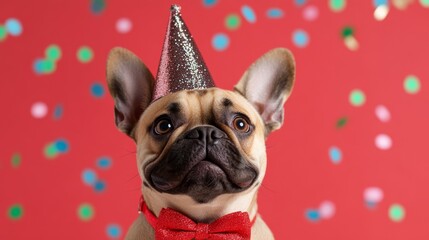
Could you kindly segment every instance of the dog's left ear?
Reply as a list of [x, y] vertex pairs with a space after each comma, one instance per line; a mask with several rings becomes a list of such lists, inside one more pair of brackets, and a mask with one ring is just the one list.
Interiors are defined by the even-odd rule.
[[239, 82], [234, 88], [234, 90], [242, 95], [254, 106], [261, 116], [265, 124], [266, 131], [266, 135], [275, 130], [279, 129], [283, 123], [284, 117], [284, 113], [283, 106], [290, 95], [294, 84], [295, 76], [295, 65], [293, 56], [288, 49], [278, 48], [270, 51], [265, 54], [252, 64], [244, 74]]

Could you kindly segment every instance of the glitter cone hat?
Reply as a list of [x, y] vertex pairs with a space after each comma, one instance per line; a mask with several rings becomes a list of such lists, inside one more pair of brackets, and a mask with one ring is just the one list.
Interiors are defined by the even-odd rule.
[[162, 52], [154, 89], [152, 102], [168, 94], [182, 90], [203, 89], [213, 87], [215, 86], [213, 82], [210, 74], [198, 49], [188, 29], [181, 16], [180, 10], [180, 6], [174, 4], [171, 8], [169, 21]]

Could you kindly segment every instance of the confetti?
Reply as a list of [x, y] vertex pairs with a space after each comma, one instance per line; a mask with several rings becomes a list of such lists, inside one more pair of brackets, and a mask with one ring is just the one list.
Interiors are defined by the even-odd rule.
[[321, 217], [319, 212], [317, 211], [319, 210], [311, 209], [307, 209], [305, 213], [306, 218], [310, 221], [312, 222], [316, 222], [320, 220]]
[[392, 141], [390, 137], [391, 136], [389, 136], [385, 134], [378, 134], [375, 139], [375, 143], [376, 147], [382, 150], [386, 150], [390, 149], [392, 145]]
[[5, 27], [1, 25], [0, 26], [0, 41], [2, 41], [6, 39], [7, 35], [7, 31]]
[[243, 7], [242, 5], [241, 12], [242, 14], [246, 20], [247, 21], [250, 23], [255, 23], [256, 21], [256, 16], [253, 10], [250, 6], [244, 5]]
[[390, 121], [391, 116], [389, 110], [383, 105], [377, 105], [375, 109], [375, 114], [380, 121], [382, 122], [386, 122]]
[[79, 48], [77, 52], [77, 56], [78, 60], [82, 63], [86, 63], [90, 62], [93, 58], [93, 52], [91, 48], [86, 46], [83, 46]]
[[22, 205], [20, 204], [15, 204], [11, 206], [10, 205], [8, 212], [8, 217], [13, 220], [18, 220], [22, 218], [24, 213], [24, 210]]
[[101, 169], [107, 169], [111, 167], [112, 163], [112, 162], [111, 158], [107, 157], [103, 156], [105, 157], [100, 157], [97, 161], [97, 167], [99, 167]]
[[329, 156], [331, 160], [331, 162], [335, 164], [339, 164], [342, 160], [342, 154], [341, 150], [337, 147], [336, 146], [332, 146], [329, 150]]
[[67, 140], [63, 139], [60, 139], [55, 141], [55, 147], [57, 151], [61, 153], [65, 153], [69, 151], [69, 144]]
[[92, 186], [96, 183], [97, 179], [97, 176], [95, 172], [91, 169], [84, 169], [81, 176], [82, 177], [82, 181], [87, 185]]
[[382, 189], [378, 187], [369, 187], [364, 190], [364, 198], [365, 202], [370, 203], [378, 204], [379, 203], [383, 200], [384, 196]]
[[271, 8], [267, 10], [267, 17], [273, 19], [277, 19], [282, 18], [284, 14], [282, 9], [277, 8]]
[[62, 53], [60, 47], [58, 45], [52, 44], [48, 46], [45, 51], [45, 57], [49, 60], [54, 61], [58, 61], [61, 57]]
[[234, 30], [238, 28], [241, 24], [241, 20], [239, 15], [235, 14], [231, 14], [227, 16], [225, 20], [225, 24], [226, 28], [230, 30]]
[[52, 159], [56, 157], [59, 153], [59, 152], [56, 148], [55, 144], [53, 143], [48, 143], [50, 144], [45, 145], [44, 152], [44, 156], [48, 159]]
[[97, 180], [94, 184], [93, 187], [95, 192], [103, 192], [106, 188], [106, 184], [105, 182], [101, 180]]
[[389, 209], [389, 218], [394, 222], [402, 222], [405, 217], [405, 210], [403, 206], [399, 204], [392, 204]]
[[99, 14], [103, 12], [105, 10], [106, 6], [106, 0], [91, 0], [91, 4], [90, 6], [91, 12], [95, 14]]
[[415, 94], [419, 92], [420, 90], [420, 82], [419, 78], [413, 75], [410, 75], [406, 77], [404, 81], [404, 88], [407, 93], [411, 94]]
[[216, 0], [203, 0], [203, 5], [206, 7], [211, 7], [217, 4], [218, 1]]
[[104, 96], [105, 95], [105, 91], [103, 85], [99, 83], [93, 83], [91, 87], [91, 92], [92, 96], [96, 98], [100, 98]]
[[294, 1], [296, 5], [301, 6], [305, 4], [306, 4], [307, 0], [296, 0]]
[[392, 0], [393, 7], [394, 5], [397, 9], [401, 10], [405, 10], [414, 0]]
[[23, 30], [22, 27], [22, 26], [19, 20], [14, 18], [9, 18], [11, 19], [7, 19], [5, 23], [5, 27], [8, 33], [13, 36], [17, 36], [21, 35]]
[[39, 119], [43, 118], [47, 115], [48, 111], [48, 106], [43, 102], [37, 102], [33, 104], [31, 108], [31, 114], [34, 118]]
[[94, 209], [92, 205], [87, 203], [82, 203], [82, 204], [78, 206], [77, 213], [79, 219], [83, 221], [89, 221], [94, 218], [95, 213]]
[[109, 224], [106, 229], [107, 236], [111, 239], [119, 239], [122, 234], [122, 229], [120, 225], [116, 224]]
[[317, 19], [319, 14], [319, 12], [318, 8], [314, 5], [310, 5], [310, 6], [305, 7], [303, 11], [303, 18], [308, 21], [313, 21]]
[[381, 5], [377, 6], [374, 12], [374, 18], [378, 21], [383, 21], [387, 16], [389, 12], [389, 6], [387, 5]]
[[385, 6], [389, 5], [388, 4], [388, 0], [373, 0], [373, 3], [375, 7], [386, 5]]
[[335, 214], [335, 205], [333, 202], [329, 201], [325, 201], [321, 203], [318, 210], [319, 214], [322, 219], [328, 219], [332, 218]]
[[348, 117], [341, 117], [336, 123], [336, 128], [338, 129], [342, 128], [346, 125], [348, 121]]
[[14, 155], [13, 153], [11, 160], [11, 164], [13, 168], [18, 168], [21, 164], [21, 155], [19, 153], [15, 153]]
[[429, 8], [429, 0], [420, 0], [420, 4], [424, 7]]
[[352, 106], [359, 107], [361, 106], [365, 103], [366, 99], [364, 92], [358, 89], [353, 89], [355, 90], [352, 90], [349, 96], [349, 100]]
[[300, 48], [303, 48], [307, 46], [309, 42], [309, 37], [307, 33], [303, 30], [297, 30], [293, 32], [292, 38], [294, 45]]
[[60, 119], [62, 117], [64, 110], [62, 105], [61, 104], [57, 104], [54, 108], [53, 114], [53, 118], [56, 120]]
[[216, 51], [222, 51], [226, 49], [229, 45], [229, 38], [226, 34], [220, 33], [219, 33], [215, 35], [214, 36], [212, 40], [212, 45]]
[[343, 11], [346, 6], [346, 0], [329, 0], [329, 6], [332, 11], [337, 12]]
[[117, 33], [125, 34], [131, 31], [132, 27], [132, 23], [130, 19], [126, 18], [121, 18], [117, 20], [116, 25], [116, 30], [119, 32]]
[[353, 28], [349, 26], [346, 26], [342, 29], [341, 34], [344, 40], [344, 42], [346, 46], [349, 50], [355, 51], [358, 49], [359, 45], [359, 44], [355, 38], [354, 35], [354, 28]]

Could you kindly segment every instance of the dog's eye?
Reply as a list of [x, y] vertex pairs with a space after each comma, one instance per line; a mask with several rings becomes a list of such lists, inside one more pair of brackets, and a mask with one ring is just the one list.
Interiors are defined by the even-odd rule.
[[247, 120], [242, 117], [236, 117], [233, 121], [233, 127], [237, 130], [241, 132], [248, 132], [250, 129], [250, 125], [247, 121]]
[[154, 130], [157, 135], [163, 135], [168, 133], [173, 130], [173, 126], [170, 120], [166, 119], [160, 119], [156, 124]]

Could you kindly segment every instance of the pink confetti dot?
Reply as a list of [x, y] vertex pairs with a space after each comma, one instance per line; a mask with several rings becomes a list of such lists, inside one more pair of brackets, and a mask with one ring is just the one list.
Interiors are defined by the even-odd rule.
[[375, 139], [375, 143], [376, 147], [382, 150], [387, 150], [391, 148], [392, 144], [392, 140], [389, 135], [383, 134], [378, 134]]
[[378, 203], [382, 201], [384, 197], [383, 190], [378, 187], [369, 187], [364, 190], [364, 200], [367, 202], [374, 203]]
[[329, 201], [325, 201], [321, 203], [319, 207], [319, 213], [321, 218], [326, 219], [332, 218], [335, 214], [335, 205], [333, 202]]
[[375, 109], [375, 113], [378, 119], [382, 122], [387, 122], [389, 121], [391, 117], [390, 112], [384, 105], [378, 105]]
[[40, 119], [46, 116], [47, 112], [48, 112], [48, 108], [46, 104], [42, 102], [37, 102], [33, 104], [31, 108], [31, 113], [34, 118]]
[[308, 21], [313, 21], [317, 19], [319, 14], [319, 11], [317, 7], [313, 5], [311, 5], [306, 7], [305, 7], [303, 11], [303, 18]]
[[132, 28], [132, 22], [127, 18], [121, 18], [117, 20], [116, 25], [116, 29], [119, 33], [124, 34], [129, 32]]

